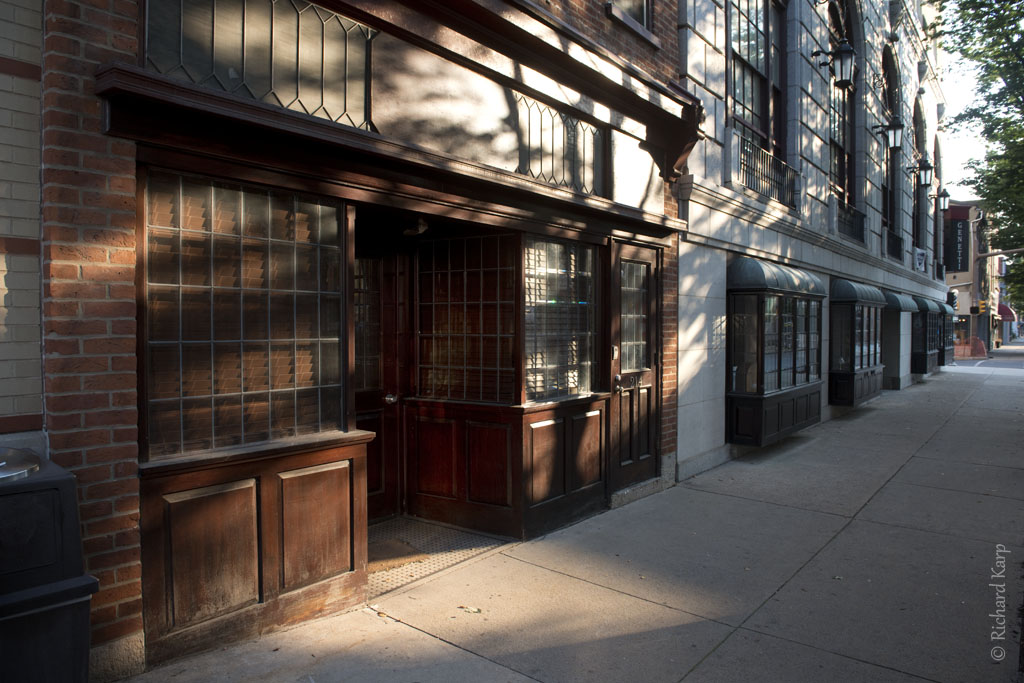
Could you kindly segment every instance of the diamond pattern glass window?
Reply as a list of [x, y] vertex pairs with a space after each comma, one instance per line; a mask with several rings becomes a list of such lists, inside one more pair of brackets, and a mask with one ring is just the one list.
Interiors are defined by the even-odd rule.
[[417, 254], [418, 276], [417, 299], [419, 396], [432, 398], [509, 403], [517, 401], [515, 389], [515, 351], [514, 347], [516, 315], [515, 296], [516, 262], [519, 246], [518, 236], [505, 235], [430, 240], [422, 243]]
[[592, 389], [592, 374], [594, 362], [597, 315], [594, 248], [585, 245], [528, 238], [524, 248], [524, 318], [525, 356], [524, 369], [527, 401], [552, 400], [590, 393]]
[[518, 119], [519, 147], [519, 162], [516, 172], [558, 187], [564, 187], [581, 193], [600, 195], [604, 193], [604, 166], [606, 133], [603, 129], [514, 91], [510, 91], [515, 99]]
[[376, 31], [322, 7], [300, 0], [147, 0], [146, 68], [206, 88], [219, 90], [354, 127], [369, 129], [369, 85], [370, 43]]
[[342, 300], [341, 296], [342, 266], [338, 207], [333, 203], [276, 192], [166, 174], [153, 174], [147, 183], [146, 318], [147, 433], [150, 459], [342, 429]]

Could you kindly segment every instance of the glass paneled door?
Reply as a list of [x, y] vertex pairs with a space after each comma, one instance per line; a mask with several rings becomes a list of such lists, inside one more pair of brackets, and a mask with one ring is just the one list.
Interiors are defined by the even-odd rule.
[[612, 383], [610, 479], [613, 491], [658, 476], [658, 446], [660, 359], [660, 340], [658, 320], [658, 253], [655, 249], [615, 243], [612, 251], [611, 314], [612, 358], [611, 363]]
[[354, 367], [353, 379], [358, 428], [375, 432], [377, 436], [367, 447], [367, 492], [368, 514], [371, 521], [402, 513], [401, 430], [401, 399], [407, 392], [406, 367], [408, 336], [408, 257], [403, 253], [378, 254], [357, 252], [353, 271]]

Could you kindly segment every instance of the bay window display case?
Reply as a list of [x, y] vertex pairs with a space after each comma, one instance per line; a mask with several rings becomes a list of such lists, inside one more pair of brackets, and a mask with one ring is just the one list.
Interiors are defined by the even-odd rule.
[[940, 366], [951, 364], [954, 362], [954, 353], [955, 349], [954, 334], [954, 322], [955, 310], [949, 303], [940, 303], [939, 305], [942, 310], [939, 318], [940, 332], [940, 340], [938, 364]]
[[938, 302], [921, 297], [913, 297], [918, 306], [918, 311], [912, 315], [911, 366], [911, 372], [915, 374], [927, 374], [932, 372], [939, 366], [939, 354], [940, 348], [943, 344], [940, 326], [942, 317], [946, 315]]
[[884, 367], [881, 361], [882, 345], [882, 311], [886, 304], [886, 298], [880, 289], [842, 279], [834, 279], [831, 284], [830, 299], [830, 348], [829, 403], [835, 405], [855, 406], [880, 394]]
[[825, 292], [820, 280], [812, 273], [747, 257], [738, 257], [728, 267], [727, 378], [727, 438], [732, 443], [762, 446], [767, 445], [820, 420], [821, 380], [821, 307]]

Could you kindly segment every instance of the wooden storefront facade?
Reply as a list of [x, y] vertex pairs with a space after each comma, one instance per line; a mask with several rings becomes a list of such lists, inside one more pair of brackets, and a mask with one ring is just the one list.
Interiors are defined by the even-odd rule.
[[[289, 5], [254, 11], [243, 3], [217, 0], [218, 20], [205, 22], [192, 4], [160, 0], [142, 18], [146, 38], [137, 63], [113, 61], [98, 68], [95, 91], [104, 104], [104, 135], [133, 142], [136, 168], [136, 264], [141, 580], [146, 661], [150, 663], [360, 603], [365, 596], [367, 524], [403, 513], [521, 539], [537, 535], [608, 506], [612, 494], [660, 476], [675, 447], [674, 368], [678, 243], [684, 230], [669, 189], [698, 133], [699, 105], [560, 23], [526, 12], [507, 18], [467, 2], [463, 16], [440, 4]], [[544, 33], [553, 29], [586, 53], [582, 61]], [[495, 27], [509, 40], [484, 48]]]

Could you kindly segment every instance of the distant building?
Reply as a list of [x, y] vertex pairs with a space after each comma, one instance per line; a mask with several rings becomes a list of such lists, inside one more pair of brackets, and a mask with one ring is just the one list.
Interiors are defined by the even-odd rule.
[[987, 220], [982, 209], [974, 202], [952, 201], [946, 220], [945, 252], [946, 256], [946, 282], [956, 303], [955, 339], [958, 357], [984, 357], [997, 340], [1002, 341], [1000, 281], [1003, 267], [1001, 257], [979, 259], [977, 255], [990, 251], [986, 234]]

